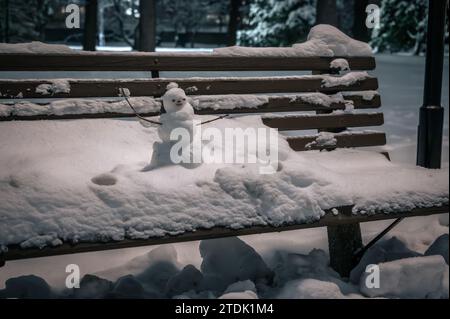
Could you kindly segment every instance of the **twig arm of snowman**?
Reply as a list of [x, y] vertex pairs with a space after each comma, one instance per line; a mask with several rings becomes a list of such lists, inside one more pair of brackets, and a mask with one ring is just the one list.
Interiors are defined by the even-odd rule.
[[160, 122], [155, 121], [147, 119], [138, 114], [134, 107], [132, 105], [128, 98], [128, 94], [127, 93], [123, 88], [119, 88], [119, 90], [120, 94], [124, 97], [130, 108], [132, 109], [136, 116], [137, 117], [141, 120], [154, 124], [158, 125], [162, 125], [162, 123]]
[[220, 116], [213, 119], [202, 122], [196, 125], [201, 125], [209, 123], [225, 118], [230, 116], [229, 114], [225, 114], [225, 115]]

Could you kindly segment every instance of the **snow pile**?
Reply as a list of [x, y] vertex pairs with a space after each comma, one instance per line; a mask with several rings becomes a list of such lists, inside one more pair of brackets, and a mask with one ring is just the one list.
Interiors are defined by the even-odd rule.
[[[35, 276], [23, 276], [7, 280], [5, 289], [0, 290], [0, 297], [20, 297], [49, 298], [53, 297], [74, 298], [175, 298], [179, 299], [200, 298], [240, 299], [275, 298], [291, 299], [304, 298], [310, 299], [325, 298], [329, 299], [386, 297], [391, 298], [448, 298], [448, 267], [441, 256], [421, 257], [420, 253], [408, 249], [403, 241], [396, 239], [383, 240], [372, 248], [379, 251], [377, 246], [382, 246], [386, 254], [393, 258], [387, 262], [373, 262], [379, 269], [379, 288], [369, 288], [365, 281], [372, 272], [363, 271], [356, 282], [348, 282], [330, 268], [328, 256], [323, 250], [313, 249], [308, 254], [294, 253], [285, 250], [286, 246], [276, 250], [270, 266], [249, 244], [238, 238], [226, 238], [207, 241], [201, 241], [199, 246], [201, 263], [200, 269], [191, 263], [181, 267], [179, 254], [172, 245], [162, 245], [141, 256], [135, 258], [118, 267], [95, 274], [87, 274], [82, 278], [79, 289], [65, 289], [53, 292], [45, 281]], [[395, 254], [409, 250], [408, 254]], [[180, 253], [187, 253], [181, 248]], [[418, 237], [416, 232], [413, 237]]]
[[290, 48], [268, 47], [264, 48], [246, 47], [235, 46], [223, 48], [218, 48], [213, 50], [213, 54], [227, 56], [270, 57], [312, 57], [316, 56], [327, 57], [338, 57], [365, 56], [369, 57], [373, 55], [372, 50], [368, 44], [363, 42], [358, 41], [351, 38], [336, 28], [330, 25], [322, 25], [315, 26], [311, 29], [306, 42], [295, 44]]
[[0, 299], [7, 298], [34, 299], [45, 299], [52, 298], [53, 294], [49, 285], [43, 279], [33, 275], [20, 276], [22, 277], [8, 279], [5, 284], [5, 289], [0, 290]]
[[350, 67], [348, 61], [345, 59], [344, 59], [341, 58], [333, 60], [330, 64], [330, 69], [335, 70], [341, 72], [346, 71], [350, 71]]
[[[19, 122], [1, 122], [0, 161], [0, 245], [16, 243], [31, 246], [53, 245], [59, 243], [56, 239], [72, 242], [154, 237], [217, 226], [240, 228], [253, 225], [281, 225], [285, 223], [302, 223], [316, 221], [325, 214], [324, 210], [354, 204], [356, 213], [407, 211], [415, 207], [428, 207], [448, 202], [448, 169], [430, 170], [390, 163], [380, 154], [354, 150], [338, 150], [334, 152], [298, 153], [291, 151], [285, 139], [278, 138], [278, 170], [275, 174], [260, 175], [256, 164], [207, 164], [194, 169], [186, 169], [180, 166], [169, 166], [146, 172], [141, 171], [149, 162], [151, 155], [151, 145], [158, 140], [156, 128], [142, 128], [136, 120], [98, 119], [94, 120]], [[210, 123], [224, 134], [226, 128], [264, 127], [258, 115], [225, 120]], [[223, 148], [222, 141], [214, 141], [214, 147]]]
[[45, 83], [40, 85], [36, 87], [35, 92], [44, 95], [51, 95], [59, 93], [66, 93], [66, 94], [70, 93], [70, 84], [68, 80], [62, 79], [54, 79], [56, 80], [51, 80], [50, 83]]
[[[333, 56], [338, 56], [342, 57], [351, 56], [373, 56], [372, 50], [368, 44], [351, 38], [336, 28], [330, 25], [321, 24], [313, 27], [310, 31], [308, 37], [308, 41], [321, 41], [325, 43], [329, 49], [333, 52]], [[294, 49], [296, 46], [294, 44]]]
[[16, 53], [25, 53], [32, 54], [30, 53], [52, 54], [56, 54], [73, 53], [73, 50], [68, 47], [69, 46], [64, 45], [48, 44], [36, 41], [32, 41], [34, 42], [13, 44], [5, 43], [0, 43], [0, 54], [3, 53], [13, 54]]
[[[261, 257], [257, 254], [255, 250], [236, 237], [230, 238], [217, 239], [206, 241], [202, 241], [200, 245], [200, 253], [203, 260], [201, 265], [201, 269], [205, 279], [205, 288], [211, 290], [219, 288], [220, 292], [228, 286], [238, 281], [250, 281], [258, 285], [264, 285], [272, 282], [273, 277], [273, 273], [267, 266]], [[235, 288], [229, 287], [227, 292], [232, 292], [250, 290], [246, 288], [241, 290]], [[229, 260], [235, 260], [231, 264]], [[235, 256], [239, 256], [238, 260]]]
[[367, 79], [371, 76], [366, 72], [351, 72], [341, 76], [322, 76], [322, 87], [330, 88], [334, 87], [345, 86], [350, 86]]
[[364, 273], [360, 282], [360, 289], [363, 294], [369, 297], [378, 297], [383, 296], [387, 297], [408, 298], [448, 298], [448, 286], [446, 289], [443, 284], [445, 279], [448, 281], [448, 268], [442, 256], [431, 256], [427, 257], [415, 257], [378, 264], [380, 276], [380, 288], [372, 287], [368, 288], [366, 282], [367, 277], [372, 273]]
[[449, 235], [447, 234], [443, 234], [443, 235], [436, 239], [436, 241], [429, 247], [425, 253], [426, 256], [431, 256], [438, 255], [442, 256], [447, 264], [448, 266], [449, 262]]

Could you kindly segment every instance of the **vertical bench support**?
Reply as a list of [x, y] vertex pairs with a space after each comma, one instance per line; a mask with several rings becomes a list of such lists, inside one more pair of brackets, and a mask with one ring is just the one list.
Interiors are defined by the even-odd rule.
[[[344, 278], [348, 278], [352, 269], [356, 266], [359, 261], [356, 254], [363, 247], [361, 231], [359, 222], [354, 224], [327, 226], [328, 242], [330, 261], [330, 266]], [[318, 130], [321, 131], [325, 131], [334, 133], [338, 133], [346, 130], [346, 128], [338, 128], [336, 129], [330, 129]], [[323, 71], [314, 71], [312, 75], [332, 73], [331, 70]], [[316, 114], [323, 114], [330, 113], [333, 111], [317, 111]]]
[[358, 262], [356, 255], [356, 252], [363, 247], [360, 225], [361, 224], [357, 223], [355, 224], [351, 224], [335, 226], [329, 226], [327, 227], [330, 262], [330, 266], [344, 278], [348, 278], [352, 269], [355, 267]]

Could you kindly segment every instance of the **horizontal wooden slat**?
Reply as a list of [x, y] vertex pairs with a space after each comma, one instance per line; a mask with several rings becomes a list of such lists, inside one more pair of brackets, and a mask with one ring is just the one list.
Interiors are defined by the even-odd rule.
[[[227, 114], [252, 113], [296, 112], [297, 111], [324, 111], [345, 110], [345, 102], [334, 102], [329, 105], [319, 105], [312, 103], [307, 99], [303, 99], [300, 94], [293, 96], [271, 96], [267, 97], [267, 102], [256, 107], [243, 105], [236, 105], [234, 109], [226, 108], [222, 109], [214, 107], [208, 107], [202, 106], [194, 111], [200, 115]], [[0, 121], [23, 120], [42, 120], [65, 119], [105, 118], [135, 117], [131, 109], [127, 112], [105, 112], [93, 114], [87, 110], [84, 113], [81, 109], [78, 114], [44, 114], [49, 107], [49, 102], [35, 101], [36, 112], [42, 106], [42, 114], [26, 115], [10, 115], [0, 116]], [[371, 100], [354, 99], [354, 109], [361, 109], [376, 108], [380, 107], [378, 95]], [[147, 113], [141, 113], [142, 116], [156, 116], [160, 114], [159, 107], [155, 112]], [[110, 105], [119, 101], [101, 101], [106, 104]], [[14, 104], [12, 99], [6, 105], [6, 107]], [[113, 110], [113, 107], [107, 107], [108, 110]], [[0, 105], [0, 109], [5, 106]]]
[[409, 212], [387, 213], [381, 213], [370, 215], [352, 214], [350, 206], [338, 208], [339, 214], [335, 216], [328, 209], [326, 215], [319, 220], [310, 223], [298, 224], [288, 224], [279, 227], [261, 226], [257, 226], [236, 230], [225, 228], [202, 229], [194, 232], [189, 232], [175, 236], [168, 236], [138, 240], [125, 240], [113, 242], [99, 243], [80, 243], [73, 245], [66, 243], [60, 246], [41, 249], [22, 249], [17, 245], [12, 245], [8, 247], [8, 251], [0, 256], [4, 261], [69, 254], [135, 247], [153, 245], [201, 240], [257, 234], [287, 231], [302, 229], [358, 223], [392, 219], [403, 217], [425, 216], [430, 215], [448, 213], [449, 209], [448, 204], [439, 207], [423, 208], [416, 208]]
[[55, 93], [51, 95], [43, 95], [35, 91], [40, 84], [51, 84], [49, 80], [0, 80], [0, 91], [4, 97], [12, 98], [19, 95], [25, 98], [40, 98], [44, 97], [65, 98], [104, 97], [114, 97], [119, 95], [119, 87], [128, 88], [133, 96], [160, 96], [165, 93], [167, 85], [171, 82], [175, 82], [189, 94], [202, 95], [231, 94], [255, 94], [307, 92], [315, 92], [334, 93], [342, 91], [365, 91], [378, 89], [378, 82], [376, 78], [371, 77], [358, 81], [354, 84], [349, 86], [323, 87], [321, 77], [271, 77], [267, 78], [254, 77], [250, 78], [192, 78], [170, 79], [116, 80], [69, 80], [70, 92], [66, 93]]
[[[83, 54], [78, 53], [70, 54], [0, 54], [0, 71], [260, 71], [283, 70], [329, 70], [330, 62], [339, 57], [260, 57], [223, 56], [206, 53], [187, 54], [183, 53], [173, 53], [169, 54], [159, 53], [91, 53], [83, 52]], [[375, 70], [375, 59], [371, 57], [346, 57], [352, 70]]]
[[272, 128], [276, 128], [281, 131], [294, 130], [308, 130], [313, 129], [336, 128], [355, 127], [378, 126], [384, 124], [383, 113], [364, 113], [360, 114], [334, 114], [312, 115], [296, 115], [281, 117], [263, 117], [263, 123]]
[[306, 146], [311, 143], [315, 141], [317, 136], [310, 136], [288, 137], [287, 140], [291, 148], [296, 151], [304, 151], [331, 148], [329, 149], [338, 148], [361, 147], [378, 146], [386, 144], [386, 138], [385, 133], [381, 132], [357, 132], [353, 133], [343, 133], [335, 135], [336, 141], [336, 145], [332, 147], [324, 147], [312, 146], [308, 148]]

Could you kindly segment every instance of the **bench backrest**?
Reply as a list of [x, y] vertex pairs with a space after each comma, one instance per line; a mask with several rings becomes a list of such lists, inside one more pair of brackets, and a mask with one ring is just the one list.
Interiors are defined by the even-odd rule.
[[[198, 101], [223, 100], [227, 94], [243, 95], [241, 100], [252, 99], [252, 95], [257, 95], [259, 103], [243, 103], [233, 108], [221, 108], [211, 103], [203, 105], [194, 105], [197, 114], [244, 113], [311, 112], [308, 114], [299, 114], [282, 116], [274, 115], [263, 115], [263, 120], [266, 125], [281, 130], [313, 130], [334, 132], [335, 145], [319, 145], [316, 134], [289, 137], [288, 141], [293, 149], [299, 151], [323, 148], [375, 146], [386, 144], [385, 133], [365, 130], [353, 131], [354, 129], [383, 125], [383, 113], [364, 112], [365, 109], [375, 109], [381, 106], [380, 97], [377, 92], [378, 83], [376, 78], [358, 71], [369, 71], [375, 69], [375, 61], [373, 57], [345, 57], [353, 73], [342, 76], [328, 75], [337, 72], [329, 66], [335, 58], [323, 57], [226, 56], [207, 53], [171, 54], [159, 53], [84, 53], [62, 54], [4, 54], [0, 55], [0, 71], [148, 71], [149, 79], [103, 79], [99, 80], [81, 79], [67, 79], [71, 90], [56, 90], [49, 96], [35, 89], [42, 84], [51, 84], [55, 82], [47, 79], [30, 80], [25, 78], [30, 73], [24, 73], [24, 78], [16, 80], [0, 80], [0, 97], [9, 101], [0, 103], [0, 108], [5, 107], [7, 103], [14, 103], [24, 99], [46, 98], [57, 99], [103, 98], [118, 97], [120, 87], [128, 88], [133, 96], [153, 97], [157, 106], [168, 82], [177, 82], [188, 94], [198, 96]], [[250, 77], [215, 77], [159, 78], [160, 71], [207, 71], [311, 71], [316, 75], [302, 76]], [[10, 113], [0, 109], [0, 120], [20, 120], [117, 117], [132, 116], [132, 112], [116, 112], [110, 110], [102, 112], [87, 112], [75, 114], [14, 114], [13, 107]], [[142, 114], [148, 116], [160, 114], [158, 107]], [[48, 101], [38, 101], [37, 104], [48, 104]], [[62, 72], [60, 78], [68, 77]], [[353, 130], [343, 132], [347, 127]]]

